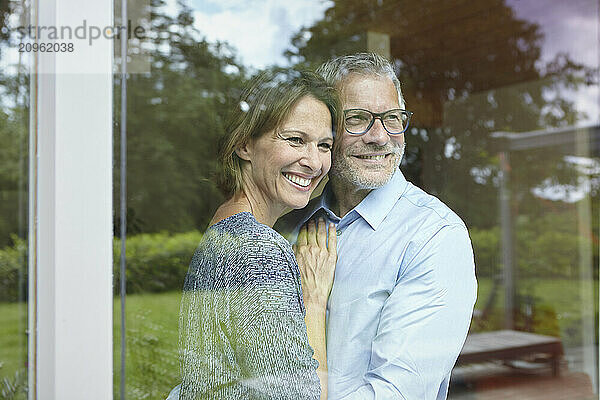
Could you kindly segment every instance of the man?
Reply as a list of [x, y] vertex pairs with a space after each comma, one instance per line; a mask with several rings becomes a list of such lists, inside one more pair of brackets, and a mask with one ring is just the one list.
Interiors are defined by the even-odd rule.
[[399, 83], [389, 62], [376, 54], [356, 54], [335, 59], [324, 64], [318, 71], [339, 89], [344, 113], [345, 128], [340, 137], [336, 137], [330, 179], [321, 196], [312, 200], [307, 207], [284, 216], [276, 226], [294, 242], [300, 226], [308, 220], [322, 218], [337, 225], [338, 256], [333, 287], [328, 302], [327, 334], [328, 396], [329, 400], [379, 399], [438, 400], [446, 398], [451, 371], [466, 337], [476, 296], [473, 254], [467, 230], [461, 219], [439, 200], [406, 181], [399, 167], [404, 151], [404, 135], [410, 116], [405, 107]]

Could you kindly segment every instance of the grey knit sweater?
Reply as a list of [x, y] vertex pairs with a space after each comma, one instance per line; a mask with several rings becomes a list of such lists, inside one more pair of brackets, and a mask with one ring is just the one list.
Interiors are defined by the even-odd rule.
[[320, 387], [316, 371], [318, 364], [308, 343], [298, 267], [289, 243], [274, 230], [256, 221], [252, 214], [244, 212], [229, 217], [210, 227], [203, 237], [193, 257], [185, 280], [180, 317], [180, 344], [182, 383], [179, 399], [319, 399]]

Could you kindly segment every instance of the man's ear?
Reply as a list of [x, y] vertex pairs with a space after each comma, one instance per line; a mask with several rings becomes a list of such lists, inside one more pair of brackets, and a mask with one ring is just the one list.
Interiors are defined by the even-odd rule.
[[236, 149], [235, 151], [239, 158], [246, 161], [250, 161], [252, 152], [251, 146], [247, 143], [246, 143], [241, 146], [237, 148]]

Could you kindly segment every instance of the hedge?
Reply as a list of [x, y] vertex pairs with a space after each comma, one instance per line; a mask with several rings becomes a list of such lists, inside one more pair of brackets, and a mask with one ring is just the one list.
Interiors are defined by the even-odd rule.
[[[183, 286], [183, 281], [193, 254], [202, 236], [197, 230], [185, 233], [169, 234], [168, 233], [140, 234], [126, 238], [126, 293], [159, 292], [174, 290], [181, 290]], [[120, 251], [121, 241], [117, 237], [114, 241], [114, 293], [118, 293], [120, 289]]]
[[27, 277], [28, 271], [28, 266], [27, 252], [28, 250], [27, 241], [20, 238], [13, 234], [11, 238], [13, 245], [0, 250], [0, 301], [5, 302], [25, 301], [28, 287], [28, 281]]
[[[126, 285], [127, 293], [158, 292], [173, 290], [182, 290], [183, 282], [191, 258], [202, 236], [197, 230], [185, 233], [171, 234], [166, 233], [140, 234], [127, 238], [126, 249], [127, 260], [126, 269], [127, 281]], [[13, 245], [0, 250], [0, 302], [6, 302], [22, 301], [26, 299], [27, 287], [27, 241], [14, 236], [12, 236]], [[113, 245], [114, 251], [113, 262], [114, 290], [115, 294], [119, 292], [120, 286], [119, 278], [120, 274], [120, 239], [115, 238]]]
[[[127, 293], [158, 292], [173, 290], [181, 290], [191, 257], [202, 236], [197, 230], [188, 232], [172, 234], [167, 233], [139, 234], [128, 237], [126, 253], [127, 257]], [[529, 220], [523, 219], [516, 223], [515, 247], [517, 272], [520, 278], [538, 277], [551, 278], [578, 278], [578, 247], [581, 240], [591, 240], [578, 235], [573, 221], [568, 220], [562, 221], [566, 216], [549, 215], [542, 218]], [[27, 291], [27, 242], [13, 235], [13, 245], [0, 250], [0, 301], [22, 301]], [[478, 277], [492, 277], [502, 271], [500, 232], [499, 226], [489, 229], [469, 228], [474, 252]], [[115, 294], [119, 292], [120, 260], [120, 240], [115, 237], [113, 264]], [[592, 249], [597, 250], [596, 244], [587, 243]]]

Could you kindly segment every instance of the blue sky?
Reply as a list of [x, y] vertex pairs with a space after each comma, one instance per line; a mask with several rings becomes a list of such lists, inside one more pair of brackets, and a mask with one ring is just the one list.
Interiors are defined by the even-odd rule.
[[[308, 26], [323, 18], [325, 10], [334, 4], [329, 0], [187, 0], [194, 11], [195, 25], [206, 37], [210, 41], [226, 41], [235, 48], [240, 62], [258, 68], [262, 68], [268, 65], [286, 65], [287, 61], [283, 55], [284, 51], [289, 47], [292, 36], [303, 26]], [[514, 9], [516, 17], [539, 24], [544, 36], [542, 47], [542, 60], [546, 62], [552, 59], [560, 52], [567, 52], [573, 60], [597, 68], [599, 59], [598, 4], [597, 0], [572, 0], [568, 2], [560, 0], [541, 1], [535, 0], [506, 0]], [[578, 108], [588, 113], [588, 117], [582, 124], [600, 123], [600, 93], [597, 85], [594, 87], [584, 88], [576, 93], [561, 93], [577, 102]]]
[[282, 54], [289, 46], [292, 37], [303, 26], [309, 26], [323, 17], [325, 10], [331, 6], [331, 2], [324, 0], [256, 0], [252, 1], [232, 0], [190, 0], [190, 6], [194, 9], [195, 25], [206, 37], [210, 41], [223, 40], [235, 47], [242, 62], [260, 68], [273, 64], [284, 65], [288, 62]]

